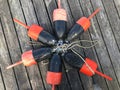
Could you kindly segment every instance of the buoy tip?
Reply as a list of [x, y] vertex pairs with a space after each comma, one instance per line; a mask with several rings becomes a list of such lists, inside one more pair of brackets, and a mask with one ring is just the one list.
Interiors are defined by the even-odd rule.
[[6, 69], [10, 69], [9, 65], [7, 68], [6, 66]]
[[93, 18], [101, 9], [100, 7], [96, 9], [88, 18], [89, 19]]
[[58, 7], [60, 10], [61, 6], [61, 2], [62, 1], [58, 0]]
[[52, 88], [52, 90], [55, 90], [55, 85], [53, 83]]
[[22, 61], [19, 61], [15, 63], [11, 65], [10, 65], [7, 67], [5, 68], [8, 69], [12, 68], [20, 64], [22, 64]]
[[104, 74], [98, 71], [95, 71], [95, 73], [111, 81], [113, 79], [111, 77]]
[[27, 29], [31, 28], [25, 24], [24, 23], [20, 21], [15, 18], [13, 18], [13, 21], [26, 28]]

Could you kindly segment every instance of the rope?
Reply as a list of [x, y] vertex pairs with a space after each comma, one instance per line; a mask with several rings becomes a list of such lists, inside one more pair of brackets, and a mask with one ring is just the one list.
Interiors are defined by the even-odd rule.
[[[67, 49], [71, 49], [75, 47], [76, 46], [80, 47], [81, 48], [86, 48], [84, 49], [89, 48], [96, 46], [98, 44], [98, 40], [91, 41], [87, 40], [80, 40], [78, 41], [72, 42], [72, 43], [68, 45]], [[77, 44], [80, 42], [89, 42], [94, 43], [94, 44], [90, 46], [84, 46]], [[97, 42], [95, 43], [93, 42]]]
[[71, 49], [74, 53], [80, 57], [89, 69], [93, 74], [95, 74], [94, 70], [90, 67], [90, 65], [86, 62], [82, 56], [72, 49]]

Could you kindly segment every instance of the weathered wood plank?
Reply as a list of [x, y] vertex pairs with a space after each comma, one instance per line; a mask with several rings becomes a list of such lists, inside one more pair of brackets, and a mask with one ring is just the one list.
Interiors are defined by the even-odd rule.
[[[8, 4], [7, 0], [2, 0], [1, 3], [2, 6], [3, 4], [2, 11], [3, 15], [1, 17], [2, 23], [4, 30], [5, 35], [7, 44], [8, 46], [10, 57], [13, 63], [19, 60], [21, 55], [20, 51], [21, 52], [19, 45], [19, 43], [17, 37], [12, 21], [9, 6], [8, 8]], [[31, 88], [27, 75], [26, 71], [24, 67], [20, 65], [21, 66], [16, 67], [15, 69], [15, 73], [18, 84], [19, 89], [23, 90], [24, 89], [31, 89]], [[11, 88], [9, 89], [11, 89], [15, 87], [15, 85]], [[10, 62], [9, 64], [11, 64]], [[9, 84], [10, 86], [10, 83]]]
[[2, 71], [0, 71], [1, 76], [0, 77], [0, 86], [2, 90], [5, 90], [5, 86], [2, 74]]
[[[61, 90], [109, 90], [119, 90], [120, 88], [120, 67], [119, 69], [120, 62], [119, 57], [120, 59], [120, 35], [119, 31], [120, 25], [120, 11], [119, 7], [120, 5], [119, 0], [105, 0], [107, 1], [97, 0], [61, 0], [63, 8], [67, 9], [68, 17], [68, 30], [74, 24], [76, 20], [84, 15], [89, 16], [97, 7], [101, 7], [102, 11], [97, 15], [97, 18], [93, 18], [91, 21], [92, 23], [90, 28], [88, 32], [85, 32], [82, 36], [81, 34], [81, 39], [87, 39], [96, 40], [96, 39], [100, 40], [99, 44], [94, 48], [85, 50], [85, 52], [86, 56], [94, 60], [98, 63], [98, 70], [99, 70], [109, 75], [113, 78], [113, 81], [109, 81], [104, 79], [99, 76], [96, 75], [92, 78], [79, 73], [71, 67], [68, 65], [64, 63], [63, 70], [63, 79], [61, 85], [56, 89]], [[13, 69], [9, 70], [5, 70], [6, 66], [7, 66], [12, 62], [10, 61], [15, 62], [19, 59], [20, 59], [21, 53], [19, 53], [33, 48], [26, 43], [30, 41], [30, 40], [27, 36], [27, 32], [24, 28], [19, 25], [12, 22], [12, 17], [15, 17], [25, 22], [29, 25], [33, 24], [34, 23], [39, 24], [45, 28], [48, 32], [53, 32], [52, 14], [53, 10], [58, 6], [56, 4], [57, 0], [7, 0], [0, 0], [0, 15], [2, 22], [0, 20], [1, 25], [0, 23], [0, 43], [0, 54], [0, 58], [2, 61], [0, 64], [1, 70], [2, 72], [0, 76], [0, 84], [1, 90], [19, 90], [17, 89], [24, 90], [28, 89], [31, 90], [51, 90], [51, 85], [46, 84], [46, 74], [48, 66], [48, 60], [46, 60], [46, 64], [42, 62], [38, 65], [29, 67], [27, 69], [22, 66], [23, 65], [18, 66]], [[82, 43], [82, 45], [89, 45], [86, 43]], [[34, 46], [34, 48], [39, 48], [39, 44], [38, 47]], [[80, 53], [80, 50], [76, 50], [79, 51]], [[4, 87], [5, 84], [5, 89]]]
[[47, 13], [43, 0], [39, 1], [40, 0], [33, 0], [33, 3], [35, 10], [38, 20], [39, 24], [44, 27], [44, 29], [48, 31], [48, 32], [52, 32], [51, 24], [49, 20], [49, 18], [47, 14]]
[[[6, 44], [5, 38], [3, 33], [3, 29], [1, 25], [1, 19], [0, 21], [0, 43], [1, 41], [0, 46], [0, 57], [1, 63], [0, 64], [1, 70], [0, 68], [1, 71], [0, 72], [4, 81], [3, 81], [5, 85], [6, 90], [11, 90], [18, 89], [15, 77], [14, 72], [13, 70], [8, 70], [10, 71], [6, 70], [6, 68], [9, 64], [11, 62], [8, 50]], [[4, 87], [2, 84], [2, 81], [1, 79], [1, 85], [2, 85], [1, 88], [3, 88], [3, 90], [4, 90]]]
[[71, 86], [68, 79], [64, 65], [61, 67], [63, 67], [62, 70], [63, 75], [62, 76], [62, 80], [60, 85], [58, 86], [59, 90], [71, 90]]
[[[80, 7], [79, 1], [77, 0], [68, 0], [72, 14], [72, 18], [74, 18], [74, 23], [80, 18], [83, 16], [83, 13], [81, 8]], [[92, 90], [93, 90], [93, 82], [91, 77], [87, 77], [87, 76], [80, 73], [80, 75], [82, 82], [83, 85], [85, 90], [89, 90], [87, 89]], [[84, 34], [80, 36], [82, 38], [80, 39], [88, 40], [89, 38], [88, 32], [85, 32]], [[86, 43], [82, 43], [83, 46], [86, 46]], [[79, 53], [81, 52], [79, 51], [81, 50], [77, 49]], [[84, 53], [83, 51], [82, 53]]]
[[[89, 86], [87, 87], [85, 87], [89, 90], [89, 88], [91, 86], [93, 87], [91, 89], [95, 90], [95, 88], [100, 88], [100, 90], [107, 90], [108, 89], [107, 86], [105, 79], [97, 75], [95, 75], [91, 78], [87, 76], [83, 75], [82, 74], [83, 78], [84, 76], [83, 81], [86, 82], [87, 85], [87, 82], [87, 80], [85, 78], [88, 78], [89, 81], [89, 85], [86, 86]], [[86, 58], [87, 57], [91, 59], [97, 63], [98, 65], [98, 70], [101, 71], [102, 67], [100, 66], [99, 59], [96, 53], [96, 51], [92, 48], [88, 49], [85, 49]], [[85, 34], [89, 33], [87, 32], [83, 34], [83, 36], [81, 39], [87, 40], [91, 40], [91, 38], [88, 34], [87, 38], [86, 35], [84, 35]], [[90, 46], [94, 44], [92, 43], [90, 44], [86, 43], [82, 43], [83, 46], [87, 46], [85, 45]]]
[[48, 16], [50, 19], [50, 21], [52, 25], [52, 32], [54, 27], [53, 24], [53, 10], [57, 8], [56, 2], [58, 1], [52, 0], [44, 0], [47, 12], [48, 12]]
[[61, 4], [63, 8], [67, 11], [68, 20], [67, 27], [68, 32], [73, 25], [73, 22], [74, 20], [71, 15], [71, 12], [66, 0], [61, 0]]
[[[103, 89], [103, 90], [107, 90], [106, 82], [104, 81], [104, 79], [97, 75], [94, 76], [94, 84], [95, 84], [95, 86], [97, 86], [99, 88]], [[96, 57], [94, 58], [94, 57], [92, 57], [93, 54], [92, 54], [93, 52], [91, 52], [91, 51], [87, 50], [88, 53], [90, 53], [88, 54], [88, 57], [90, 57], [92, 59], [96, 61], [96, 60], [99, 66], [99, 69], [102, 70], [100, 69], [101, 66], [100, 66], [99, 61], [98, 62], [99, 58]], [[90, 15], [90, 13], [87, 13], [89, 11], [86, 9], [86, 6], [89, 6], [90, 3], [89, 2], [82, 3], [83, 7], [84, 8], [83, 11], [85, 11], [86, 16], [89, 16]], [[93, 21], [95, 18], [92, 19], [91, 21], [92, 21], [93, 24], [94, 25]], [[90, 28], [90, 30], [93, 30], [94, 28], [92, 28], [92, 29]], [[97, 22], [97, 21], [94, 21], [94, 22]], [[86, 5], [85, 3], [87, 3]], [[95, 56], [97, 56], [97, 54]], [[93, 11], [91, 12], [92, 13]], [[101, 40], [100, 38], [98, 40], [100, 39]], [[85, 5], [84, 4], [85, 4]], [[90, 8], [90, 7], [89, 7]], [[91, 34], [91, 33], [90, 33]], [[98, 49], [98, 48], [97, 48]], [[102, 82], [102, 83], [101, 83]]]
[[[31, 25], [32, 23], [36, 23], [37, 24], [36, 22], [38, 21], [36, 21], [36, 16], [32, 14], [34, 14], [34, 10], [33, 10], [32, 3], [29, 1], [28, 0], [24, 1], [24, 3], [22, 3], [23, 1], [21, 0], [21, 2], [19, 2], [19, 0], [15, 0], [14, 2], [13, 0], [10, 0], [9, 3], [10, 3], [10, 8], [11, 8], [12, 15], [14, 18], [17, 18], [20, 19], [21, 21], [24, 21], [24, 16], [26, 20], [28, 25]], [[27, 68], [28, 74], [29, 75], [30, 82], [32, 86], [32, 89], [37, 90], [41, 89], [41, 90], [44, 90], [43, 83], [42, 83], [42, 79], [37, 65], [34, 65]], [[16, 25], [16, 30], [17, 30], [18, 37], [20, 41], [21, 48], [23, 52], [32, 49], [31, 46], [29, 46], [29, 44], [28, 45], [29, 41], [31, 40], [28, 38], [28, 36], [27, 36], [27, 32], [26, 32], [27, 30], [26, 29], [18, 24], [15, 24]], [[28, 21], [29, 18], [31, 21]], [[19, 4], [22, 3], [21, 5]], [[22, 10], [23, 10], [23, 13]], [[28, 16], [26, 17], [26, 16]], [[27, 3], [27, 4], [26, 3]], [[21, 5], [22, 5], [22, 6]], [[14, 8], [15, 7], [15, 8]], [[22, 9], [21, 8], [22, 8]], [[23, 14], [24, 14], [24, 15]], [[25, 15], [25, 16], [24, 15]], [[27, 17], [28, 17], [28, 18]], [[30, 18], [31, 18], [31, 19]]]
[[80, 79], [79, 76], [79, 74], [77, 70], [72, 68], [70, 68], [72, 67], [67, 65], [67, 64], [65, 64], [66, 68], [66, 72], [70, 81], [69, 80], [71, 88], [73, 90], [84, 90], [82, 84], [83, 86], [83, 84]]
[[[93, 79], [91, 83], [90, 82], [90, 86], [93, 82], [93, 85], [91, 89], [100, 88], [104, 90], [107, 90], [108, 89], [104, 78], [99, 77], [101, 76], [95, 75], [95, 77], [93, 77]], [[101, 67], [100, 64], [98, 60], [99, 60], [95, 50], [92, 48], [88, 49], [85, 49], [86, 58], [87, 57], [88, 57], [93, 60], [96, 61], [97, 65], [98, 63], [98, 67], [101, 71]], [[85, 17], [86, 15], [86, 17], [90, 15], [90, 12], [88, 15], [87, 11], [88, 12], [86, 9], [86, 5], [89, 5], [88, 1], [87, 3], [82, 3], [82, 1], [80, 1], [80, 3], [81, 9], [84, 15]], [[89, 30], [85, 32], [81, 38], [82, 39], [87, 40], [91, 40], [91, 37], [89, 33]], [[89, 46], [93, 44], [93, 43], [90, 44], [86, 43], [82, 43], [83, 46], [87, 46], [85, 45]], [[86, 79], [82, 79], [85, 81], [86, 81]], [[90, 87], [88, 84], [88, 89]], [[94, 22], [96, 22], [95, 20]], [[91, 29], [91, 26], [90, 27]]]
[[[120, 59], [119, 61], [120, 51], [120, 20], [115, 7], [114, 4], [113, 0], [110, 0], [108, 3], [108, 0], [104, 1], [102, 1], [103, 4], [106, 11], [106, 14], [108, 18], [112, 31], [113, 35], [115, 38], [116, 43], [118, 47], [119, 48], [115, 47], [114, 49], [116, 50], [112, 51], [111, 50], [111, 55], [116, 55], [112, 58], [111, 56], [111, 59], [115, 59], [112, 61], [114, 67], [117, 78], [119, 82], [119, 87], [120, 85], [120, 72], [119, 74], [120, 70]], [[118, 58], [117, 61], [114, 57]]]
[[0, 69], [0, 86], [1, 90], [5, 90], [5, 86], [3, 78], [3, 76], [1, 68]]
[[[116, 44], [115, 39], [113, 33], [111, 29], [109, 29], [110, 26], [106, 24], [108, 24], [106, 15], [103, 15], [102, 20], [99, 20], [100, 17], [98, 17], [98, 22], [103, 24], [101, 24], [101, 25], [100, 27], [103, 34], [104, 39], [106, 43], [106, 47], [108, 48], [107, 51], [108, 49], [108, 54], [111, 56], [109, 56], [111, 60], [111, 62], [113, 66], [112, 68], [116, 71], [113, 71], [117, 73], [117, 78], [115, 77], [112, 78], [115, 79], [119, 79], [120, 78], [118, 73], [120, 69], [119, 67], [120, 63], [120, 61], [119, 63], [120, 59], [119, 61], [120, 53]], [[114, 82], [110, 82], [113, 84], [111, 85], [112, 84], [108, 85], [111, 86], [113, 85], [113, 87], [115, 89], [114, 87], [117, 87], [115, 86], [114, 85], [115, 83]], [[101, 26], [105, 26], [102, 28]], [[114, 20], [113, 23], [115, 23]], [[119, 85], [117, 83], [116, 84], [117, 85]], [[100, 2], [99, 4], [101, 4]], [[117, 80], [115, 81], [117, 82]]]
[[117, 12], [118, 12], [119, 18], [120, 20], [120, 0], [113, 0], [115, 4]]
[[[113, 60], [116, 58], [113, 56], [115, 55], [109, 54], [110, 51], [112, 54], [112, 50], [113, 52], [114, 50], [115, 49], [118, 50], [116, 45], [115, 40], [111, 31], [110, 25], [109, 24], [106, 18], [106, 16], [103, 10], [105, 9], [103, 7], [101, 2], [100, 0], [98, 4], [98, 1], [91, 1], [95, 10], [96, 8], [101, 7], [102, 9], [102, 11], [97, 15], [98, 23], [99, 23], [98, 26], [96, 22], [95, 24], [92, 20], [92, 24], [93, 22], [91, 29], [90, 27], [91, 37], [94, 39], [100, 39], [101, 41], [97, 47], [96, 45], [96, 49], [100, 64], [102, 65], [102, 68], [104, 72], [112, 77], [113, 77], [113, 81], [110, 81], [112, 82], [106, 80], [108, 85], [108, 88], [112, 90], [113, 88], [117, 90], [118, 88], [119, 90], [118, 82], [116, 80], [118, 79], [116, 79], [114, 71], [112, 65], [114, 64], [111, 64], [111, 60]], [[91, 4], [88, 0], [84, 0], [83, 2], [82, 0], [82, 5], [86, 5], [84, 6], [84, 10], [86, 7], [86, 13], [89, 13], [94, 10], [92, 10]], [[114, 49], [111, 47], [112, 44], [115, 47]], [[119, 58], [118, 52], [115, 54], [118, 55]], [[107, 53], [108, 49], [109, 47], [109, 53], [108, 51]], [[114, 59], [113, 58], [111, 59], [111, 57], [114, 57]], [[100, 25], [100, 29], [99, 31], [99, 27]], [[96, 81], [97, 83], [97, 80]]]

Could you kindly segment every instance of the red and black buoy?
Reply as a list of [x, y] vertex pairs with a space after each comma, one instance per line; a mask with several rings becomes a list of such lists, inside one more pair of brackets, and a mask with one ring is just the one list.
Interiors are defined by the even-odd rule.
[[98, 71], [97, 72], [97, 67], [98, 67], [97, 63], [90, 59], [85, 57], [83, 57], [84, 61], [77, 55], [73, 52], [71, 50], [67, 52], [66, 52], [64, 56], [65, 61], [72, 66], [78, 68], [80, 72], [88, 76], [92, 76], [96, 74], [95, 73], [109, 80], [112, 80], [112, 78]]
[[71, 29], [68, 34], [66, 41], [71, 41], [78, 37], [78, 36], [84, 32], [89, 28], [91, 23], [90, 20], [90, 19], [100, 11], [100, 8], [96, 9], [87, 19], [87, 17], [83, 17], [79, 19], [76, 23]]
[[55, 90], [55, 85], [59, 85], [61, 83], [62, 77], [62, 65], [60, 55], [56, 53], [56, 55], [55, 53], [50, 61], [47, 73], [47, 75], [46, 79], [47, 83], [52, 85], [52, 90]]
[[16, 62], [16, 63], [11, 65], [6, 68], [9, 69], [23, 63], [25, 66], [30, 66], [36, 64], [41, 61], [47, 59], [51, 57], [52, 51], [51, 53], [51, 48], [39, 48], [41, 49], [34, 50], [30, 50], [23, 53], [21, 57], [21, 61]]
[[37, 41], [39, 41], [45, 44], [52, 45], [54, 45], [56, 42], [56, 38], [46, 31], [40, 26], [36, 25], [38, 24], [33, 24], [30, 26], [25, 25], [25, 24], [18, 20], [14, 18], [13, 20], [15, 20], [13, 21], [21, 25], [27, 29], [28, 29], [28, 36], [33, 39]]
[[61, 8], [61, 4], [60, 0], [58, 0], [58, 9], [55, 9], [53, 12], [53, 17], [54, 29], [56, 34], [59, 40], [60, 39], [64, 39], [67, 28], [67, 14], [65, 9]]

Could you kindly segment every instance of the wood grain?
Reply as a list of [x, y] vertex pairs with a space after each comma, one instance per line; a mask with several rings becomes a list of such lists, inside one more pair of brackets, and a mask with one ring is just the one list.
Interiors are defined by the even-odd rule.
[[[99, 40], [99, 43], [94, 47], [89, 49], [85, 49], [84, 52], [86, 56], [92, 59], [98, 63], [98, 70], [112, 77], [114, 81], [109, 81], [97, 75], [96, 75], [92, 77], [88, 77], [80, 73], [76, 70], [68, 65], [63, 61], [63, 76], [62, 83], [55, 89], [60, 90], [119, 90], [120, 88], [120, 52], [120, 1], [118, 0], [61, 0], [62, 7], [67, 11], [68, 19], [67, 27], [68, 27], [67, 31], [71, 30], [70, 29], [80, 17], [84, 16], [88, 17], [96, 8], [100, 7], [101, 11], [92, 19], [91, 20], [91, 25], [89, 29], [90, 30], [84, 33], [84, 34], [80, 36], [80, 39], [89, 40]], [[22, 21], [28, 25], [30, 25], [34, 23], [37, 24], [41, 25], [44, 29], [54, 35], [52, 17], [53, 10], [57, 8], [57, 1], [59, 0], [0, 0], [0, 61], [1, 59], [0, 68], [0, 90], [51, 90], [51, 85], [46, 84], [46, 73], [48, 69], [48, 66], [49, 60], [45, 60], [45, 61], [38, 64], [39, 65], [34, 65], [30, 67], [25, 67], [22, 65], [17, 66], [14, 68], [6, 71], [6, 67], [11, 64], [16, 62], [21, 59], [21, 54], [26, 51], [32, 49], [40, 48], [40, 45], [34, 46], [33, 44], [32, 46], [27, 43], [34, 40], [32, 40], [27, 36], [27, 32], [26, 29], [19, 25], [13, 22], [13, 18], [16, 18]], [[92, 44], [84, 43], [80, 43], [84, 46], [88, 46]], [[81, 49], [77, 48], [76, 47], [77, 52], [82, 53]]]

